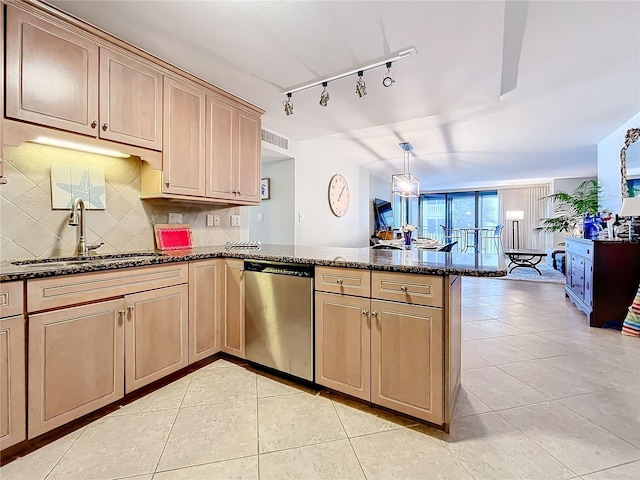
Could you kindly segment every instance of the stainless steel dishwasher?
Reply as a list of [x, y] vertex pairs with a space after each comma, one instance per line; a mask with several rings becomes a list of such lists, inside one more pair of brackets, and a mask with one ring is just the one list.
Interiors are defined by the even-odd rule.
[[245, 260], [244, 265], [245, 287], [245, 351], [247, 360], [311, 381], [314, 381], [313, 339], [313, 266], [256, 260]]

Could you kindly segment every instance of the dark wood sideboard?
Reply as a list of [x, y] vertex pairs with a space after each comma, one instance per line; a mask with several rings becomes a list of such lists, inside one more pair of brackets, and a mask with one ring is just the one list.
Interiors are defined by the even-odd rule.
[[601, 327], [607, 324], [614, 327], [622, 324], [640, 283], [640, 243], [623, 241], [590, 240], [568, 236], [566, 240], [566, 281], [565, 294], [578, 308], [586, 314], [591, 327]]

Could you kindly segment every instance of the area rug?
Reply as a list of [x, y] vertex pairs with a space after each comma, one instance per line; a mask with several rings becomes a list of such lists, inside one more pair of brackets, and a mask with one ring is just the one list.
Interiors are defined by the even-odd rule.
[[[530, 268], [517, 268], [512, 272], [507, 274], [507, 276], [498, 278], [506, 280], [514, 280], [535, 282], [550, 283], [564, 284], [566, 281], [565, 275], [543, 263], [536, 266], [541, 271], [542, 275], [540, 275], [534, 270]], [[508, 268], [510, 263], [506, 260]]]

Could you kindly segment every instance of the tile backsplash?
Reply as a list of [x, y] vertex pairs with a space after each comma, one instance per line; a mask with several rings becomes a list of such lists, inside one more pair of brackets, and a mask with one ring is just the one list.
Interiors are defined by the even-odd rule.
[[[68, 225], [69, 210], [52, 210], [50, 173], [52, 164], [67, 164], [101, 168], [105, 170], [106, 200], [106, 210], [89, 210], [86, 215], [87, 236], [90, 243], [105, 242], [96, 252], [101, 254], [129, 251], [142, 251], [155, 249], [153, 225], [159, 223], [168, 223], [168, 212], [183, 213], [182, 223], [190, 224], [193, 231], [193, 241], [195, 246], [215, 245], [240, 239], [240, 228], [230, 226], [230, 214], [241, 214], [242, 209], [235, 207], [170, 202], [165, 200], [140, 200], [140, 186], [141, 160], [136, 157], [121, 159], [28, 143], [18, 147], [4, 146], [4, 174], [7, 178], [7, 184], [0, 186], [0, 260], [7, 260], [74, 255], [80, 229]], [[215, 214], [221, 216], [221, 227], [206, 227], [206, 214]]]

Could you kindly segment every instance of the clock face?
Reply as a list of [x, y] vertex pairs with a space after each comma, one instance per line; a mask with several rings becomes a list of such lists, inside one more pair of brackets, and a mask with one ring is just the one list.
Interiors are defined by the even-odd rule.
[[336, 174], [331, 179], [329, 184], [328, 197], [330, 207], [334, 215], [341, 217], [345, 215], [349, 206], [350, 197], [348, 185], [346, 180], [341, 174]]

